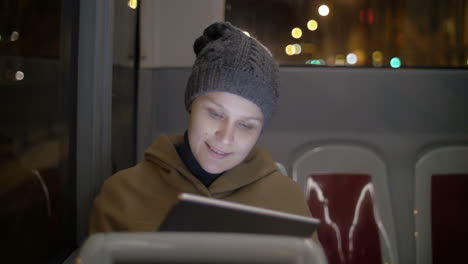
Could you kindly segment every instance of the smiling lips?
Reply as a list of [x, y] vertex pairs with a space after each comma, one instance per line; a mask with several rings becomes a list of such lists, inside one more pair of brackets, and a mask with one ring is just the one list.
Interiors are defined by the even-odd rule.
[[223, 152], [212, 147], [207, 143], [206, 144], [208, 149], [211, 156], [217, 159], [223, 159], [229, 155], [232, 153], [229, 153]]

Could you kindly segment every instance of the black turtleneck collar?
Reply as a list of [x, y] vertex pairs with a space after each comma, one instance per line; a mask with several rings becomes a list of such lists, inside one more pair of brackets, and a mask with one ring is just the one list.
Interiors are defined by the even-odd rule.
[[216, 179], [224, 173], [214, 174], [210, 173], [204, 170], [196, 159], [192, 152], [189, 143], [187, 130], [184, 134], [184, 142], [180, 145], [176, 146], [176, 149], [180, 157], [184, 163], [191, 173], [195, 176], [207, 187]]

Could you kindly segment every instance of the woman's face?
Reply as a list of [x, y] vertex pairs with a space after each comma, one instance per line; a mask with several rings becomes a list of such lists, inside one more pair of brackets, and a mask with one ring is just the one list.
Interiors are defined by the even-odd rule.
[[263, 115], [259, 107], [250, 101], [242, 97], [226, 92], [212, 92], [199, 97], [192, 102], [188, 131], [188, 136], [191, 150], [203, 169], [210, 173], [220, 173], [228, 170], [234, 167], [243, 161], [257, 141], [262, 129], [263, 123]]

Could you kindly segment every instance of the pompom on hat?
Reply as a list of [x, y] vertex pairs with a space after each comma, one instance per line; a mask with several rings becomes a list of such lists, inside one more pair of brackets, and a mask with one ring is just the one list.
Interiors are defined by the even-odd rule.
[[278, 71], [278, 65], [270, 53], [263, 45], [253, 38], [246, 35], [243, 31], [227, 22], [216, 22], [205, 29], [203, 35], [196, 39], [193, 46], [196, 57], [186, 88], [185, 95], [185, 106], [188, 111], [191, 103], [198, 97], [207, 93], [214, 92], [227, 92], [238, 95], [256, 104], [262, 111], [264, 118], [264, 124], [268, 123], [276, 109], [279, 95], [278, 90], [279, 86]]

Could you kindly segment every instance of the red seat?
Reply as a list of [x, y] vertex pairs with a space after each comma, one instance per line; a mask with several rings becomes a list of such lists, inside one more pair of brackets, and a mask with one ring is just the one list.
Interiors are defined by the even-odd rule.
[[321, 219], [321, 225], [317, 231], [321, 243], [330, 264], [350, 264], [381, 263], [382, 261], [378, 227], [376, 217], [374, 214], [374, 187], [370, 175], [362, 174], [315, 174], [308, 177], [307, 184], [307, 188], [306, 192], [308, 200], [309, 207], [313, 216]]
[[468, 259], [468, 250], [466, 252], [468, 228], [467, 224], [468, 222], [468, 174], [441, 174], [432, 176], [431, 184], [432, 190], [431, 194], [432, 242], [432, 264], [447, 263], [459, 263], [464, 260]]
[[303, 189], [308, 200], [312, 215], [321, 218], [322, 222], [318, 230], [318, 235], [330, 264], [373, 263], [399, 264], [392, 208], [387, 181], [387, 169], [384, 160], [372, 150], [365, 146], [354, 143], [331, 143], [325, 144], [316, 144], [303, 148], [292, 165], [292, 177]]
[[466, 237], [468, 233], [466, 225], [468, 221], [468, 197], [465, 193], [468, 186], [468, 145], [448, 145], [446, 146], [439, 146], [430, 149], [421, 154], [415, 165], [415, 192], [414, 205], [416, 244], [416, 259], [418, 264], [459, 263], [465, 263], [468, 256], [466, 249]]

